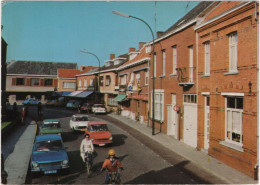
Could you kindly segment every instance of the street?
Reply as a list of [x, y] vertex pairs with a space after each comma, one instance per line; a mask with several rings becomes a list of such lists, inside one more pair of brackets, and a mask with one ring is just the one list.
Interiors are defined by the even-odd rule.
[[[79, 147], [83, 137], [83, 133], [74, 133], [69, 127], [69, 123], [70, 117], [76, 112], [70, 110], [49, 108], [51, 109], [44, 108], [43, 115], [43, 119], [53, 118], [61, 120], [63, 130], [62, 133], [62, 137], [68, 153], [71, 168], [68, 174], [39, 175], [32, 177], [30, 174], [30, 169], [28, 169], [27, 179], [26, 183], [31, 184], [100, 184], [104, 182], [106, 172], [100, 173], [101, 166], [104, 160], [107, 156], [107, 153], [110, 148], [114, 148], [123, 165], [124, 169], [121, 174], [121, 182], [125, 184], [178, 184], [218, 183], [222, 182], [221, 180], [209, 174], [202, 170], [198, 170], [199, 168], [187, 160], [170, 151], [156, 143], [152, 142], [145, 136], [133, 129], [106, 115], [98, 115], [90, 114], [90, 120], [103, 120], [107, 121], [110, 130], [113, 136], [113, 144], [110, 146], [101, 147], [95, 146], [93, 173], [87, 178], [85, 169], [79, 151]], [[36, 107], [30, 107], [30, 116], [36, 120]]]

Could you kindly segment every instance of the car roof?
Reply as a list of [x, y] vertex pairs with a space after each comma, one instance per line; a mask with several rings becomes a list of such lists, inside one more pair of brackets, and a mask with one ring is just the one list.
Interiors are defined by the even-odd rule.
[[88, 115], [86, 114], [76, 114], [71, 117], [88, 117]]
[[55, 122], [60, 123], [60, 120], [56, 119], [46, 119], [42, 121], [47, 124], [48, 123], [57, 123]]
[[92, 125], [102, 125], [100, 124], [106, 125], [107, 123], [103, 121], [91, 121], [87, 124]]
[[46, 135], [42, 135], [36, 136], [35, 142], [43, 141], [50, 140], [62, 140], [61, 136], [57, 134], [44, 134]]

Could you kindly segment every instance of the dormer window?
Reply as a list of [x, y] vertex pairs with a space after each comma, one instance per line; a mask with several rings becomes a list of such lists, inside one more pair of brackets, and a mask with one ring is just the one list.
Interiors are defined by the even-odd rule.
[[140, 52], [132, 52], [130, 53], [129, 54], [129, 60], [131, 60], [135, 58], [139, 53]]
[[115, 62], [110, 60], [105, 62], [107, 63], [105, 64], [108, 68], [108, 66], [112, 66], [114, 63]]

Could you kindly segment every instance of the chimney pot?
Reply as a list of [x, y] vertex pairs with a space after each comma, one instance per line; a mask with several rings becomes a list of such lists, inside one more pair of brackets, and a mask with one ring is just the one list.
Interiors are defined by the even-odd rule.
[[129, 53], [132, 52], [134, 52], [136, 49], [132, 47], [133, 48], [129, 48]]
[[115, 54], [110, 54], [110, 60], [116, 59], [115, 58]]

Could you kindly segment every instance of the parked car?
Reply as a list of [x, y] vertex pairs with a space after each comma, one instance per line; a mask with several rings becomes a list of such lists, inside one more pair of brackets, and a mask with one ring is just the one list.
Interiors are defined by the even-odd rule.
[[36, 136], [31, 156], [31, 160], [30, 167], [32, 174], [38, 173], [51, 174], [60, 172], [65, 171], [70, 168], [69, 164], [69, 160], [64, 144], [60, 135], [54, 134], [48, 134], [46, 135]]
[[25, 105], [37, 105], [42, 102], [38, 100], [37, 100], [34, 98], [28, 98], [22, 103]]
[[103, 113], [101, 114], [106, 114], [107, 113], [106, 108], [104, 104], [94, 104], [92, 107], [92, 111], [94, 114]]
[[76, 109], [77, 109], [80, 103], [80, 102], [75, 100], [71, 100], [66, 104], [66, 108], [75, 110]]
[[107, 126], [107, 123], [103, 121], [89, 121], [88, 126], [85, 132], [85, 134], [89, 134], [90, 135], [90, 139], [92, 139], [93, 144], [96, 145], [103, 146], [109, 144], [111, 144], [113, 141], [112, 135]]
[[81, 107], [81, 112], [91, 113], [92, 112], [92, 108], [93, 104], [89, 103], [84, 103]]
[[75, 131], [85, 131], [88, 125], [89, 119], [90, 118], [86, 115], [82, 114], [75, 114], [77, 115], [73, 115], [70, 120], [70, 128]]
[[39, 133], [40, 135], [47, 134], [57, 134], [61, 135], [62, 130], [60, 122], [60, 120], [56, 119], [45, 119], [47, 120], [43, 120], [39, 127]]

